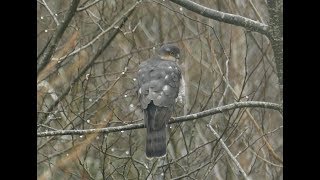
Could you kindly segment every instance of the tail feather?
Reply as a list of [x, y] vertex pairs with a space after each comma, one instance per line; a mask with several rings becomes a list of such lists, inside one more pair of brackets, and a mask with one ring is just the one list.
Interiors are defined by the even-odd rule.
[[171, 112], [169, 108], [165, 107], [161, 107], [155, 106], [153, 102], [151, 101], [147, 108], [144, 112], [145, 118], [144, 116], [147, 131], [146, 146], [146, 156], [150, 158], [155, 157], [161, 157], [165, 155], [166, 153], [166, 124], [169, 119], [171, 115]]
[[146, 156], [150, 158], [153, 157], [161, 157], [165, 155], [166, 153], [166, 133], [165, 128], [162, 128], [162, 129], [155, 131], [147, 131], [146, 150]]

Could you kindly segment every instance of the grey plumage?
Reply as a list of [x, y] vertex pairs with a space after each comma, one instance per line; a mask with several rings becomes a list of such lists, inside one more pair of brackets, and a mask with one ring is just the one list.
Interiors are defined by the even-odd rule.
[[167, 59], [175, 59], [179, 57], [180, 50], [176, 46], [170, 45], [165, 45], [159, 50], [159, 55], [141, 63], [137, 76], [138, 88], [137, 90], [139, 102], [144, 113], [144, 119], [147, 131], [146, 148], [146, 153], [147, 157], [160, 157], [166, 155], [166, 125], [172, 114], [177, 96], [178, 96], [181, 77], [181, 72], [180, 68], [176, 62]]

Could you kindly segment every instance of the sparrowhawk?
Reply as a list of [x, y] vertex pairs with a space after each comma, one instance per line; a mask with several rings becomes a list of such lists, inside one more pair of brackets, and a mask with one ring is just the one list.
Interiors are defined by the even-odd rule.
[[180, 56], [180, 51], [178, 47], [170, 44], [165, 44], [159, 50], [158, 55], [147, 60], [141, 63], [139, 67], [137, 78], [138, 85], [137, 90], [138, 97], [144, 116], [144, 120], [147, 132], [146, 141], [146, 147], [145, 151], [148, 158], [157, 157], [162, 157], [166, 155], [166, 129], [167, 123], [173, 112], [176, 100], [178, 96], [179, 92], [181, 77], [181, 70], [177, 62]]

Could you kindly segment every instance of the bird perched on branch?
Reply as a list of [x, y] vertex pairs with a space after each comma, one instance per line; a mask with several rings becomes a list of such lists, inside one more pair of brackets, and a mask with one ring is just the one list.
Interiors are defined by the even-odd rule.
[[147, 132], [146, 143], [146, 147], [145, 151], [148, 158], [157, 157], [162, 157], [166, 155], [166, 126], [173, 112], [174, 108], [181, 84], [181, 70], [178, 64], [180, 56], [180, 50], [177, 46], [170, 44], [165, 44], [159, 50], [158, 55], [147, 60], [140, 64], [137, 77], [138, 88], [137, 89], [138, 98], [144, 115], [144, 120]]

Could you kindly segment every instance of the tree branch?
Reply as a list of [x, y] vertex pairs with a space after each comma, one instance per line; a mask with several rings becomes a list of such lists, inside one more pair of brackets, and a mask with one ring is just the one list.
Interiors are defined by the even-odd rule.
[[100, 1], [102, 0], [95, 0], [95, 1], [85, 6], [84, 5], [79, 7], [78, 9], [77, 7], [77, 11], [82, 11], [87, 9], [94, 5]]
[[283, 12], [282, 10], [283, 4], [282, 6], [282, 1], [278, 0], [268, 0], [268, 7], [270, 18], [269, 25], [264, 24], [242, 16], [226, 13], [212, 9], [206, 7], [189, 0], [170, 0], [170, 1], [179, 5], [187, 9], [205, 17], [222, 22], [238, 26], [243, 27], [248, 30], [261, 33], [261, 34], [266, 35], [271, 42], [274, 53], [278, 79], [280, 92], [280, 102], [283, 98], [283, 35], [282, 31], [283, 27], [282, 16]]
[[268, 30], [269, 26], [267, 25], [242, 16], [226, 13], [212, 9], [206, 7], [189, 0], [170, 0], [170, 1], [179, 5], [189, 10], [208, 18], [216, 20], [230, 24], [243, 27], [249, 30], [261, 33], [269, 37], [269, 32]]
[[[114, 21], [112, 25], [109, 26], [106, 30], [102, 30], [102, 32], [100, 33], [94, 38], [89, 42], [83, 46], [64, 56], [56, 59], [60, 61], [61, 61], [73, 55], [74, 55], [82, 50], [92, 46], [97, 40], [101, 39], [102, 36], [111, 30], [115, 28], [118, 23], [126, 17], [128, 17], [128, 14], [132, 12], [140, 2], [141, 1], [138, 1], [120, 17], [118, 19]], [[122, 26], [118, 27], [115, 29], [120, 29]]]
[[[179, 117], [172, 118], [172, 120], [170, 120], [168, 124], [178, 123], [181, 122], [193, 120], [212, 115], [225, 112], [231, 110], [239, 108], [252, 107], [260, 108], [264, 108], [276, 110], [282, 113], [282, 106], [278, 104], [268, 102], [248, 101], [246, 102], [235, 102], [235, 103], [207, 110], [201, 112], [188, 115]], [[107, 133], [123, 131], [127, 130], [140, 129], [145, 127], [146, 126], [142, 123], [138, 124], [131, 124], [122, 126], [103, 128], [96, 129], [78, 130], [62, 130], [43, 132], [37, 133], [38, 138], [39, 137], [51, 136], [64, 135], [80, 135], [84, 134], [101, 133], [107, 134]]]
[[254, 107], [271, 109], [279, 111], [281, 113], [283, 112], [281, 105], [273, 103], [268, 102], [252, 101], [249, 101], [245, 102], [237, 102], [227, 105], [211, 109], [207, 110], [197, 113], [184, 116], [180, 117], [173, 118], [174, 120], [175, 121], [170, 121], [169, 124], [174, 123], [187, 121], [196, 119], [204, 117], [215, 114], [222, 113], [226, 111], [227, 111], [239, 108], [250, 107]]
[[42, 0], [43, 4], [50, 14], [54, 20], [57, 26], [61, 25], [60, 24], [55, 15], [51, 10], [47, 4], [45, 0]]
[[277, 73], [279, 85], [280, 93], [280, 99], [282, 102], [283, 96], [283, 22], [282, 17], [283, 13], [283, 9], [282, 1], [278, 0], [268, 0], [268, 8], [270, 16], [269, 25], [270, 23], [270, 34], [271, 34], [269, 38], [271, 42], [274, 54], [276, 67], [277, 69]]
[[[277, 69], [277, 73], [279, 85], [280, 93], [280, 102], [283, 98], [283, 35], [282, 31], [283, 27], [282, 16], [283, 12], [282, 10], [283, 4], [282, 6], [282, 1], [278, 0], [268, 0], [268, 7], [270, 18], [269, 25], [264, 24], [242, 16], [226, 13], [212, 9], [206, 7], [189, 0], [170, 0], [170, 1], [179, 5], [202, 16], [222, 22], [234, 25], [243, 27], [248, 30], [260, 33], [266, 35], [271, 42], [273, 49], [275, 58], [275, 62]], [[257, 14], [256, 9], [255, 12]]]
[[[106, 48], [109, 46], [116, 36], [120, 31], [120, 29], [125, 23], [128, 19], [131, 14], [133, 13], [134, 9], [135, 8], [131, 8], [121, 17], [122, 19], [121, 24], [118, 26], [120, 27], [113, 30], [115, 31], [111, 32], [109, 37], [104, 43], [100, 49], [98, 49], [98, 50], [94, 56], [84, 68], [80, 71], [78, 76], [73, 80], [72, 81], [68, 87], [63, 92], [58, 98], [58, 99], [54, 101], [54, 103], [49, 106], [47, 111], [45, 112], [51, 112], [61, 101], [70, 91], [72, 87], [72, 85], [76, 83], [85, 73], [94, 63]], [[45, 120], [49, 114], [47, 113], [46, 113], [42, 116], [38, 116], [38, 118]], [[137, 3], [132, 7], [136, 7]]]
[[37, 73], [38, 73], [49, 63], [50, 59], [53, 54], [56, 47], [62, 36], [71, 20], [73, 18], [80, 0], [73, 0], [69, 8], [63, 21], [57, 26], [57, 30], [53, 36], [53, 37], [49, 43], [48, 47], [46, 49], [42, 55], [43, 56], [40, 56], [38, 61], [39, 63], [38, 67], [37, 68]]
[[234, 157], [232, 153], [229, 149], [222, 139], [223, 138], [220, 138], [219, 134], [214, 130], [210, 124], [207, 124], [207, 125], [209, 128], [218, 139], [222, 146], [230, 157], [235, 164], [238, 168], [241, 173], [246, 180], [248, 180], [247, 174], [245, 172], [238, 161], [237, 160], [235, 156]]

